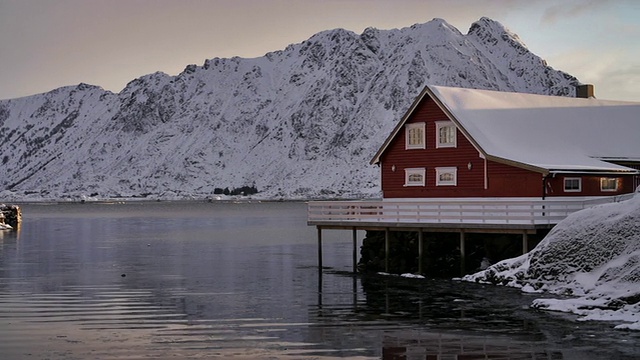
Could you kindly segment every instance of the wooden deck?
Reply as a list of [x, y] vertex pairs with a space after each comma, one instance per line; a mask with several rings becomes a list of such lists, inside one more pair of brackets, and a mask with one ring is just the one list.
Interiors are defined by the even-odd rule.
[[538, 198], [499, 198], [441, 199], [357, 201], [313, 201], [308, 203], [308, 225], [313, 226], [340, 228], [423, 228], [434, 229], [443, 228], [462, 229], [466, 228], [491, 229], [527, 229], [550, 228], [574, 212], [601, 204], [617, 202], [631, 198], [633, 194], [620, 196], [589, 198], [575, 197], [552, 198], [543, 200]]
[[[549, 229], [576, 211], [602, 204], [618, 202], [632, 198], [634, 194], [627, 195], [604, 197], [555, 197], [546, 199], [534, 198], [509, 198], [429, 199], [361, 201], [312, 201], [308, 203], [308, 226], [316, 226], [318, 233], [318, 265], [322, 269], [322, 229], [345, 229], [352, 230], [353, 246], [353, 270], [356, 271], [357, 259], [357, 230], [373, 230], [384, 231], [386, 239], [385, 252], [389, 250], [389, 231], [414, 231], [419, 233], [419, 258], [422, 259], [422, 232], [452, 232], [460, 234], [460, 254], [463, 262], [465, 255], [465, 233], [501, 233], [522, 234], [522, 253], [529, 252], [528, 235], [534, 234], [541, 229]], [[460, 272], [464, 273], [463, 264]]]

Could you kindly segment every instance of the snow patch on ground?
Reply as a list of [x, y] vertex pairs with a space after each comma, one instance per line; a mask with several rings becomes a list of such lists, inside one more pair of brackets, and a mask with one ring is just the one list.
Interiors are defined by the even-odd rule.
[[384, 272], [379, 272], [376, 274], [384, 276], [393, 276], [406, 278], [419, 279], [425, 279], [425, 277], [421, 275], [418, 274], [406, 273], [398, 275], [396, 274], [392, 274]]
[[616, 328], [640, 330], [640, 193], [629, 200], [617, 203], [602, 205], [576, 212], [558, 224], [537, 247], [527, 254], [500, 262], [480, 272], [462, 277], [463, 281], [489, 283], [520, 288], [523, 292], [532, 293], [544, 292], [559, 295], [557, 299], [537, 299], [533, 302], [532, 307], [548, 310], [574, 313], [580, 316], [579, 320], [601, 320], [619, 322]]

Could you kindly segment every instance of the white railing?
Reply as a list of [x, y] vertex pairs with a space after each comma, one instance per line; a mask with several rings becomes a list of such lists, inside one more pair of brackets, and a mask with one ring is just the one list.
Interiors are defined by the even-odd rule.
[[308, 203], [308, 224], [313, 225], [324, 223], [359, 223], [363, 222], [378, 223], [416, 223], [469, 224], [555, 225], [573, 212], [597, 205], [607, 203], [617, 202], [631, 198], [633, 194], [619, 196], [590, 198], [553, 198], [549, 199], [517, 198], [484, 199], [480, 198], [466, 199], [430, 199], [408, 200], [358, 201], [313, 201]]

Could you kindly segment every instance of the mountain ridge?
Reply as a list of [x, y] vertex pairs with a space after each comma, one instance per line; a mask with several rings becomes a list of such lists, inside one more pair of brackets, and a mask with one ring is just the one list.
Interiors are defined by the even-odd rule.
[[545, 61], [529, 51], [516, 35], [494, 20], [482, 18], [472, 24], [466, 36], [442, 19], [393, 30], [366, 29], [360, 34], [341, 29], [323, 31], [300, 43], [254, 58], [214, 58], [205, 60], [202, 66], [188, 65], [176, 76], [158, 72], [135, 78], [118, 94], [93, 85], [81, 84], [27, 97], [0, 101], [0, 148], [4, 173], [0, 185], [0, 198], [32, 198], [53, 199], [87, 197], [207, 198], [218, 188], [255, 186], [265, 198], [364, 197], [379, 196], [378, 169], [368, 165], [370, 159], [413, 100], [426, 84], [573, 96], [577, 78], [548, 66]]

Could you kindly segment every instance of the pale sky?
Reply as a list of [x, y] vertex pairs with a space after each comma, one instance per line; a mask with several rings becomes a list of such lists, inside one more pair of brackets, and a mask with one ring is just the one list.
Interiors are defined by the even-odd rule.
[[441, 17], [466, 35], [471, 24], [483, 16], [497, 20], [520, 37], [531, 51], [546, 60], [549, 65], [577, 77], [581, 82], [595, 84], [595, 96], [601, 99], [640, 101], [640, 1], [634, 0], [292, 0], [0, 0], [0, 99], [14, 98], [49, 91], [62, 86], [88, 83], [115, 92], [121, 91], [128, 82], [140, 76], [159, 71], [175, 76], [190, 64], [202, 65], [205, 59], [217, 57], [259, 57], [270, 51], [281, 50], [290, 44], [302, 42], [319, 31], [341, 28], [360, 34], [367, 26], [383, 30], [406, 27]]

